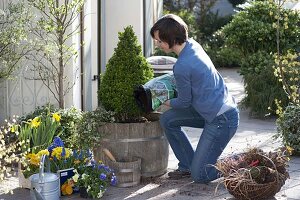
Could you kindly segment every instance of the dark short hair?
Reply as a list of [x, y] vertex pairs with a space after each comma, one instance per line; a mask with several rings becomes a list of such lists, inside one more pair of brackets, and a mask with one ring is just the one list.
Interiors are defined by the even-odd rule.
[[161, 41], [168, 43], [169, 47], [172, 48], [175, 44], [179, 44], [179, 45], [185, 42], [188, 38], [188, 28], [186, 24], [179, 16], [172, 14], [167, 14], [158, 20], [153, 26], [150, 31], [152, 38], [154, 38], [154, 32], [159, 31], [159, 37]]

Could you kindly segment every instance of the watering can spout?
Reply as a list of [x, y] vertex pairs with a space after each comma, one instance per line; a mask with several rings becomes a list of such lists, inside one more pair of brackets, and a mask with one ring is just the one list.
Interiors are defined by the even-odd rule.
[[33, 188], [33, 192], [35, 196], [36, 200], [45, 200], [45, 199], [41, 194], [36, 188]]

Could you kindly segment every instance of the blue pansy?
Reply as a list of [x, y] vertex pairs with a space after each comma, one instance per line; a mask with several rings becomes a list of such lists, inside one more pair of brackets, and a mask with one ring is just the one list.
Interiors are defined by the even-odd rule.
[[111, 170], [108, 166], [104, 166], [104, 168], [107, 172], [111, 172]]
[[99, 171], [101, 169], [104, 169], [105, 165], [103, 164], [99, 164], [98, 167]]
[[99, 175], [100, 180], [105, 180], [106, 178], [106, 174], [102, 173], [101, 172], [100, 177]]

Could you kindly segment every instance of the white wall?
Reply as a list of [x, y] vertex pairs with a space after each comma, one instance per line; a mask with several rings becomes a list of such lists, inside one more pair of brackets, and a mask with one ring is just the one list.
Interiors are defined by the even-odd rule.
[[118, 40], [118, 32], [123, 32], [125, 27], [132, 25], [136, 35], [140, 44], [143, 44], [144, 41], [143, 36], [144, 32], [143, 23], [143, 0], [101, 0], [101, 13], [102, 17], [101, 26], [101, 34], [102, 32], [101, 41], [101, 72], [105, 71], [105, 66], [107, 62], [112, 55], [114, 50], [117, 46]]
[[88, 110], [90, 111], [96, 109], [98, 105], [97, 95], [98, 85], [98, 81], [93, 79], [94, 75], [99, 75], [98, 68], [99, 68], [98, 63], [98, 59], [100, 59], [98, 48], [98, 38], [100, 34], [98, 31], [98, 27], [100, 23], [98, 19], [98, 15], [97, 11], [98, 5], [98, 1], [92, 0], [87, 0], [85, 5], [84, 16], [84, 27], [85, 31], [83, 33], [84, 46], [83, 47], [83, 106], [83, 110]]

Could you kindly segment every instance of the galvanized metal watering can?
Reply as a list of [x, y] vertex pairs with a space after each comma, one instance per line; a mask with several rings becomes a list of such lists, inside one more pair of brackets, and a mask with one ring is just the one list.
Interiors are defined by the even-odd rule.
[[[30, 192], [31, 200], [59, 200], [60, 193], [59, 178], [56, 173], [50, 173], [50, 163], [49, 158], [45, 155], [43, 155], [41, 159], [40, 165], [39, 172], [38, 174], [34, 174], [29, 177], [29, 179], [31, 183], [31, 190]], [[47, 157], [47, 171], [45, 174], [44, 169], [45, 160]]]

